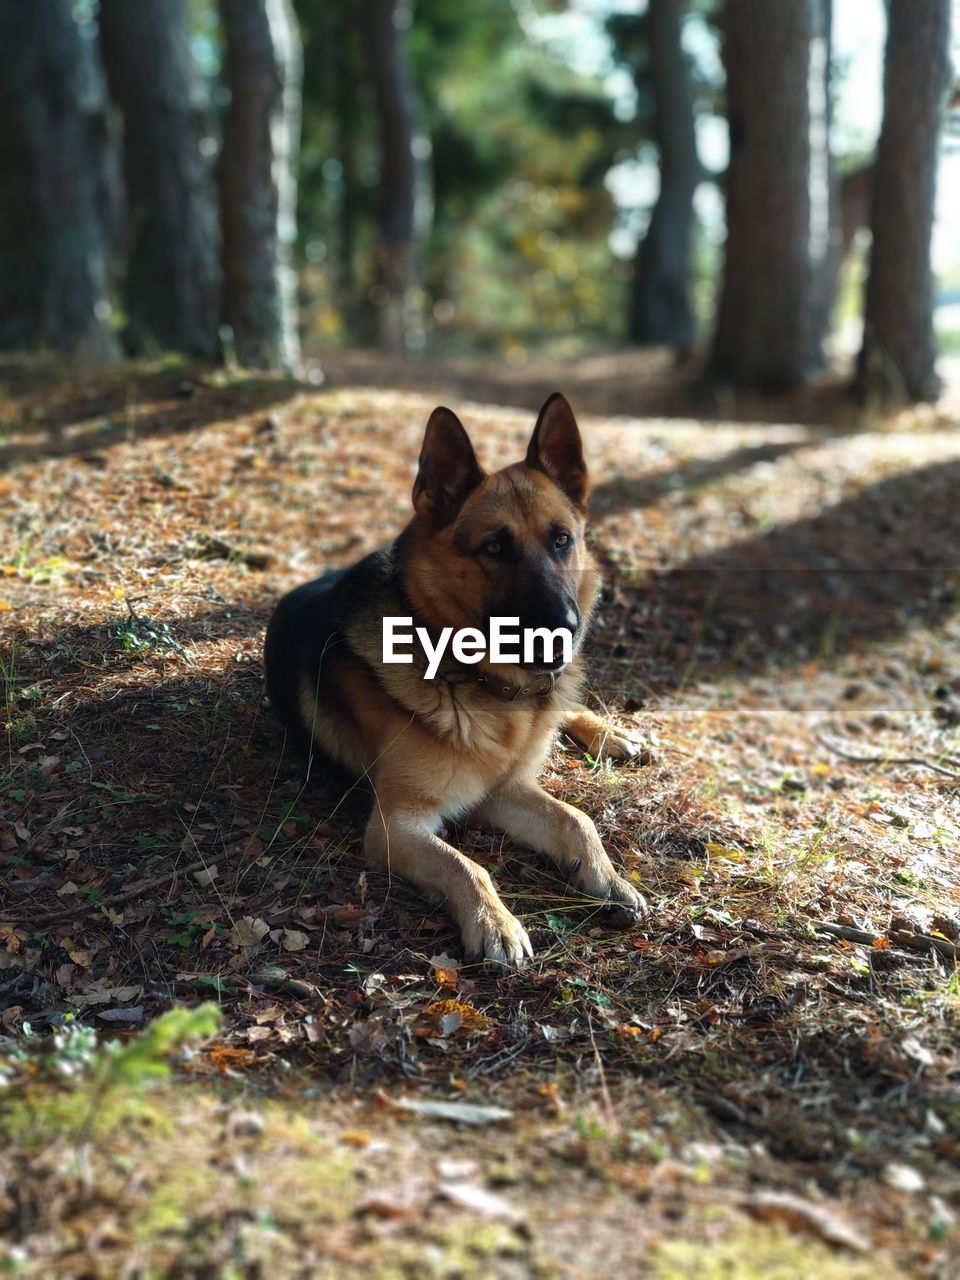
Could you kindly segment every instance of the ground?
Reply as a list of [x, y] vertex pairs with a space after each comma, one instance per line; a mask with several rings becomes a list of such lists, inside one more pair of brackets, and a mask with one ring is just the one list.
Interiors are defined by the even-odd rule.
[[[960, 950], [960, 569], [960, 432], [955, 401], [884, 420], [853, 409], [833, 382], [781, 403], [703, 397], [667, 364], [632, 357], [518, 371], [390, 365], [338, 354], [322, 386], [164, 364], [91, 373], [25, 361], [0, 367], [1, 699], [0, 870], [0, 1267], [27, 1276], [444, 1276], [862, 1277], [960, 1275]], [[579, 407], [594, 483], [592, 538], [606, 581], [590, 644], [590, 701], [645, 740], [650, 754], [627, 768], [598, 763], [558, 743], [544, 785], [592, 815], [613, 857], [644, 889], [651, 913], [626, 931], [571, 897], [545, 864], [489, 834], [454, 829], [449, 837], [489, 868], [538, 953], [523, 971], [500, 976], [463, 963], [449, 921], [402, 885], [364, 871], [358, 840], [368, 798], [302, 770], [262, 700], [262, 628], [280, 592], [387, 541], [405, 522], [422, 427], [437, 399], [453, 402], [489, 466], [520, 457], [539, 398], [558, 385]], [[207, 1002], [220, 1021], [170, 1037], [167, 1010]]]

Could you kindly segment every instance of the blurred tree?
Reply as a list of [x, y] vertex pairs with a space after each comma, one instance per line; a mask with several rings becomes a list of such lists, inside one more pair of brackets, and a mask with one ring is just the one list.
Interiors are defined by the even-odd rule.
[[220, 172], [221, 221], [223, 238], [223, 285], [221, 318], [232, 332], [237, 358], [246, 367], [297, 369], [300, 361], [296, 298], [297, 284], [292, 255], [296, 232], [296, 166], [300, 132], [302, 61], [297, 21], [287, 0], [220, 0], [225, 40], [223, 68], [231, 99], [225, 117]]
[[339, 211], [340, 242], [337, 265], [337, 279], [342, 296], [349, 299], [354, 295], [357, 287], [356, 270], [356, 226], [359, 214], [358, 187], [358, 127], [362, 122], [357, 82], [362, 78], [359, 66], [357, 13], [349, 6], [343, 6], [334, 13], [336, 59], [334, 68], [335, 88], [336, 143], [340, 167], [340, 186], [342, 194]]
[[405, 31], [411, 16], [406, 0], [365, 0], [364, 34], [377, 117], [380, 146], [380, 197], [375, 281], [369, 293], [376, 310], [379, 345], [395, 350], [405, 350], [412, 288], [415, 282], [414, 215], [416, 192], [416, 162], [414, 154], [416, 100], [405, 48]]
[[694, 111], [694, 93], [691, 69], [681, 41], [686, 0], [650, 0], [647, 12], [639, 17], [620, 16], [608, 25], [623, 54], [629, 33], [635, 29], [647, 56], [641, 61], [631, 58], [639, 92], [647, 85], [652, 99], [651, 131], [659, 153], [660, 190], [645, 235], [637, 246], [629, 305], [628, 338], [637, 344], [686, 347], [695, 340], [695, 323], [690, 294], [691, 274], [691, 242], [694, 218], [693, 199], [702, 174], [696, 146]]
[[933, 328], [933, 284], [931, 266], [931, 243], [940, 130], [949, 78], [950, 0], [889, 0], [884, 82], [884, 113], [874, 169], [871, 221], [872, 243], [865, 297], [864, 337], [857, 368], [856, 388], [861, 398], [872, 400], [912, 401], [935, 398], [939, 386], [935, 370], [936, 343]]
[[158, 347], [208, 357], [216, 354], [219, 280], [218, 231], [210, 161], [201, 153], [198, 120], [197, 85], [190, 53], [190, 0], [101, 0], [101, 37], [111, 94], [123, 113], [124, 169], [128, 206], [127, 249], [124, 289], [130, 347], [136, 351]]
[[[532, 10], [499, 0], [415, 0], [411, 25], [399, 32], [415, 89], [416, 110], [410, 133], [414, 186], [412, 225], [416, 267], [406, 340], [416, 342], [422, 307], [435, 349], [495, 350], [523, 360], [527, 346], [557, 342], [570, 351], [619, 337], [625, 305], [627, 265], [615, 258], [608, 243], [616, 209], [605, 179], [617, 152], [635, 141], [636, 127], [616, 120], [601, 75], [581, 75], [528, 24]], [[326, 0], [295, 0], [304, 42], [304, 121], [300, 192], [305, 317], [310, 337], [324, 341], [371, 341], [370, 291], [380, 298], [377, 258], [383, 203], [380, 119], [367, 47], [370, 31], [366, 4], [335, 5]]]
[[108, 145], [103, 78], [97, 57], [93, 15], [74, 0], [0, 0], [0, 170], [5, 176], [0, 211], [0, 347], [6, 349], [53, 348], [100, 359], [117, 353], [109, 323], [108, 274], [103, 198]]
[[811, 255], [816, 276], [813, 327], [813, 339], [817, 351], [830, 332], [839, 293], [841, 270], [849, 243], [845, 242], [843, 226], [843, 186], [832, 147], [834, 79], [833, 32], [833, 0], [817, 0], [820, 13], [812, 42], [809, 90], [811, 117]]
[[721, 296], [711, 358], [712, 375], [731, 384], [776, 391], [800, 384], [823, 364], [818, 332], [822, 319], [819, 272], [827, 246], [829, 186], [825, 180], [813, 181], [814, 174], [827, 174], [826, 156], [816, 154], [827, 145], [826, 127], [812, 129], [812, 109], [822, 97], [810, 95], [812, 42], [823, 39], [825, 13], [820, 0], [796, 0], [772, 5], [766, 0], [726, 0], [723, 18], [723, 59], [726, 70], [730, 155], [726, 194], [727, 234]]

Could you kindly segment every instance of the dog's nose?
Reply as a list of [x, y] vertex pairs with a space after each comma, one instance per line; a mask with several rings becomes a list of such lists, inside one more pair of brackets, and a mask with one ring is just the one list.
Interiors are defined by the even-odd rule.
[[540, 600], [531, 611], [531, 626], [542, 627], [552, 630], [563, 628], [575, 635], [579, 629], [581, 621], [579, 610], [571, 597], [565, 593], [560, 595], [552, 595]]

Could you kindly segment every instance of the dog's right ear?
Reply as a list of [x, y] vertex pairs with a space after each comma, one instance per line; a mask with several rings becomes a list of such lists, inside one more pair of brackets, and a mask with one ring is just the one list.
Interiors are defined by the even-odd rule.
[[419, 460], [419, 468], [413, 491], [413, 504], [417, 513], [428, 518], [438, 527], [448, 524], [456, 515], [463, 503], [484, 477], [465, 429], [457, 416], [449, 409], [441, 406], [435, 409], [428, 420]]

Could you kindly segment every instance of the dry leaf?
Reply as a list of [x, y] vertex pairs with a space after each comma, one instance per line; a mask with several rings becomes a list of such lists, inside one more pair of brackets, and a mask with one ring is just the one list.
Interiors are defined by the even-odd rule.
[[381, 1095], [391, 1107], [427, 1118], [445, 1120], [475, 1126], [483, 1126], [511, 1119], [513, 1115], [512, 1111], [500, 1107], [472, 1104], [463, 1102], [407, 1098], [403, 1097], [393, 1098]]
[[501, 1219], [513, 1222], [519, 1221], [522, 1217], [521, 1213], [501, 1196], [479, 1186], [465, 1183], [443, 1182], [437, 1188], [438, 1195], [460, 1208], [464, 1209], [489, 1219]]
[[790, 1193], [769, 1191], [757, 1193], [741, 1200], [743, 1207], [755, 1217], [763, 1221], [781, 1221], [794, 1230], [804, 1230], [817, 1235], [828, 1243], [847, 1248], [856, 1252], [868, 1252], [871, 1242], [825, 1205], [799, 1197]]
[[236, 923], [229, 936], [231, 942], [235, 947], [239, 947], [248, 955], [254, 954], [259, 948], [263, 939], [269, 932], [269, 925], [261, 918], [246, 916]]
[[142, 1024], [144, 1019], [144, 1008], [141, 1004], [125, 1008], [112, 1008], [100, 1011], [96, 1016], [100, 1019], [109, 1023], [138, 1026]]
[[493, 1024], [489, 1017], [469, 1004], [453, 999], [444, 999], [430, 1003], [424, 1011], [424, 1016], [435, 1020], [440, 1028], [442, 1034], [446, 1035], [462, 1026], [469, 1031], [479, 1031], [488, 1030]]

